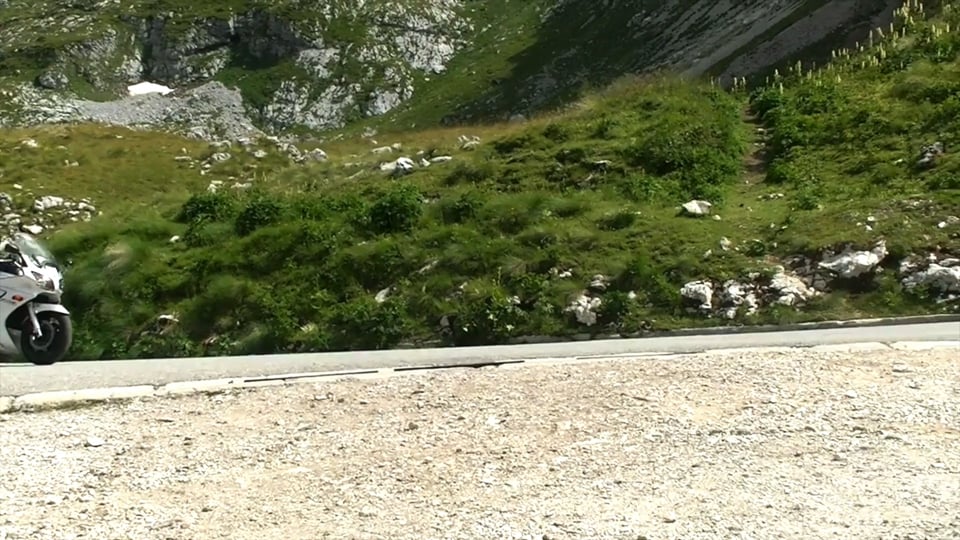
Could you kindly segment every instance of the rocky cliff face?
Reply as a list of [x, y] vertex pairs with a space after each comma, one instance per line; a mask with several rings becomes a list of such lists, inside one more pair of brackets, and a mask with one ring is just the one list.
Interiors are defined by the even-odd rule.
[[820, 0], [703, 0], [644, 2], [633, 0], [559, 0], [542, 15], [535, 45], [518, 54], [512, 72], [476, 101], [462, 104], [447, 120], [453, 122], [485, 116], [491, 110], [502, 112], [504, 117], [560, 105], [586, 87], [601, 87], [623, 74], [649, 72], [666, 69], [687, 75], [716, 77], [724, 84], [729, 84], [733, 77], [745, 77], [796, 56], [816, 58], [818, 49], [829, 54], [830, 46], [816, 47], [828, 39], [838, 44], [889, 22], [900, 0], [855, 0], [840, 2]]
[[[226, 126], [255, 124], [271, 133], [299, 129], [325, 130], [340, 127], [355, 120], [388, 114], [407, 103], [426, 85], [447, 86], [455, 99], [464, 88], [463, 100], [447, 105], [447, 122], [522, 114], [563, 103], [589, 85], [600, 86], [623, 74], [669, 68], [693, 75], [743, 76], [800, 52], [828, 36], [845, 35], [860, 25], [875, 25], [900, 2], [881, 0], [826, 2], [822, 0], [664, 0], [646, 3], [635, 0], [388, 0], [373, 2], [362, 0], [224, 0], [220, 2], [176, 0], [76, 0], [68, 4], [45, 0], [0, 0], [0, 110], [0, 125], [57, 121], [89, 120], [134, 125], [175, 125], [195, 133], [223, 131]], [[169, 100], [125, 97], [126, 86], [146, 80], [176, 88]], [[509, 70], [497, 68], [494, 61], [512, 40], [530, 44], [509, 58]], [[221, 117], [219, 126], [199, 125], [187, 104], [200, 101], [207, 117]], [[424, 101], [420, 109], [440, 106]]]

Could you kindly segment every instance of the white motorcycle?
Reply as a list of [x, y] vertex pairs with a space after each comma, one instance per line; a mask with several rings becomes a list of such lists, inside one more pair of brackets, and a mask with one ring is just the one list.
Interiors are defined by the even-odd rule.
[[3, 325], [0, 335], [0, 357], [15, 357], [18, 353], [31, 363], [38, 365], [50, 365], [62, 360], [72, 344], [72, 323], [69, 312], [61, 303], [63, 278], [55, 258], [41, 243], [27, 233], [17, 233], [3, 242], [0, 263], [0, 321]]

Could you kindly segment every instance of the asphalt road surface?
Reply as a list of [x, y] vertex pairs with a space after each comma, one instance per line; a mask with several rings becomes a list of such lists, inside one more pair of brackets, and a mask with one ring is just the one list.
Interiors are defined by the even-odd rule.
[[49, 366], [35, 366], [27, 364], [0, 364], [0, 396], [19, 396], [27, 393], [117, 386], [158, 385], [182, 381], [229, 378], [252, 378], [283, 374], [370, 370], [387, 368], [467, 365], [519, 360], [658, 353], [688, 353], [714, 349], [750, 347], [796, 347], [864, 342], [879, 342], [960, 340], [960, 322], [936, 323], [763, 332], [718, 335], [680, 336], [477, 347], [393, 350], [360, 352], [288, 354], [249, 356], [77, 362], [64, 362]]

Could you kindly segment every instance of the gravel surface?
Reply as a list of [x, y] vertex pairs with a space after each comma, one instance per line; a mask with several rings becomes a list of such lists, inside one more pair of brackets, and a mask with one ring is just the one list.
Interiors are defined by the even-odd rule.
[[356, 380], [255, 389], [224, 394], [155, 399], [77, 409], [0, 415], [0, 539], [129, 539], [502, 538], [686, 538], [770, 538], [945, 539], [960, 536], [960, 365], [955, 351], [843, 353], [729, 353], [669, 359], [439, 372], [376, 380]]
[[136, 95], [103, 102], [70, 98], [38, 89], [32, 85], [21, 85], [10, 98], [21, 112], [17, 119], [5, 119], [0, 113], [0, 126], [28, 125], [77, 122], [90, 122], [144, 129], [157, 129], [166, 128], [186, 136], [212, 141], [259, 137], [264, 134], [252, 123], [239, 92], [215, 81], [192, 88], [177, 91], [167, 96], [156, 94]]

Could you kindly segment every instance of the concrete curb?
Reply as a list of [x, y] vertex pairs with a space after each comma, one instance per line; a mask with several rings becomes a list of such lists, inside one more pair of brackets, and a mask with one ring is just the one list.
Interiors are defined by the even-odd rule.
[[479, 365], [459, 365], [447, 367], [399, 367], [363, 370], [281, 374], [263, 377], [246, 377], [175, 382], [159, 386], [146, 385], [32, 393], [19, 396], [0, 396], [0, 414], [19, 412], [33, 412], [84, 406], [93, 404], [149, 397], [171, 397], [202, 393], [220, 393], [238, 389], [320, 382], [349, 378], [369, 379], [408, 375], [431, 371], [493, 367], [520, 368], [530, 366], [573, 364], [626, 360], [669, 359], [694, 356], [708, 357], [713, 355], [743, 353], [784, 353], [793, 351], [840, 352], [874, 352], [882, 350], [921, 351], [941, 349], [956, 349], [960, 353], [960, 340], [922, 342], [867, 342], [824, 345], [809, 347], [768, 347], [722, 348], [690, 353], [678, 353], [664, 352], [525, 359], [495, 361]]
[[654, 331], [624, 334], [588, 336], [584, 335], [566, 338], [545, 336], [526, 336], [511, 340], [509, 344], [537, 344], [605, 340], [669, 337], [724, 335], [830, 329], [843, 328], [864, 328], [880, 326], [894, 326], [954, 322], [960, 322], [960, 313], [956, 314], [941, 314], [897, 317], [841, 320], [770, 325], [715, 326], [709, 327]]

